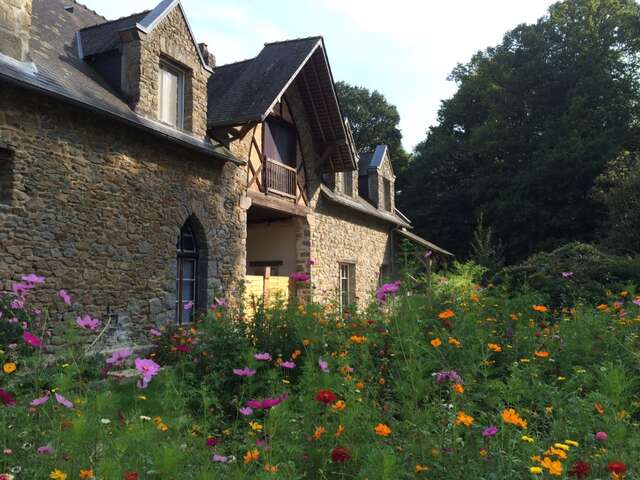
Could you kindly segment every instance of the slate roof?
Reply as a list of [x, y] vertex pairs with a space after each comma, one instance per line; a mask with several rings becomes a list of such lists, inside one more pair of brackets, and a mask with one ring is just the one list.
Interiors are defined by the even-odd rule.
[[227, 161], [242, 163], [221, 145], [214, 144], [192, 135], [138, 115], [127, 104], [100, 76], [96, 71], [79, 57], [76, 35], [78, 30], [105, 22], [104, 18], [82, 5], [75, 3], [72, 13], [63, 8], [69, 4], [69, 0], [33, 0], [33, 8], [30, 47], [30, 55], [34, 65], [17, 62], [7, 57], [0, 58], [0, 81], [5, 81], [53, 97], [125, 123], [144, 132], [166, 139], [201, 153]]
[[79, 36], [82, 48], [82, 56], [89, 57], [93, 55], [117, 49], [120, 44], [119, 32], [133, 28], [148, 15], [149, 10], [135, 14], [115, 20], [101, 23], [87, 27], [79, 31]]
[[359, 176], [367, 175], [369, 171], [375, 170], [380, 167], [384, 159], [387, 149], [387, 145], [378, 145], [373, 152], [366, 152], [358, 154], [360, 158], [359, 167]]

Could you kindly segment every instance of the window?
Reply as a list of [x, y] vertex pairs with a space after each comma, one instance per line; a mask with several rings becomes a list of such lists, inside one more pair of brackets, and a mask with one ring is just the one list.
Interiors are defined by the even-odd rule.
[[196, 239], [190, 226], [186, 223], [182, 228], [176, 245], [177, 253], [177, 273], [176, 282], [177, 286], [176, 311], [176, 324], [190, 323], [194, 320], [195, 311], [197, 284], [197, 275], [198, 251]]
[[0, 143], [0, 204], [11, 205], [14, 180], [14, 154], [12, 149], [3, 147]]
[[392, 211], [392, 197], [391, 180], [384, 178], [383, 181], [384, 194], [383, 201], [383, 209], [388, 211]]
[[355, 288], [355, 264], [341, 263], [339, 265], [339, 293], [340, 309], [343, 310], [349, 306], [353, 302], [355, 295], [354, 296]]
[[353, 197], [353, 173], [349, 171], [350, 172], [341, 172], [341, 190], [344, 194]]
[[184, 73], [178, 69], [163, 62], [160, 66], [160, 85], [159, 116], [161, 121], [179, 128], [183, 128], [184, 106]]
[[265, 123], [264, 138], [264, 153], [267, 158], [274, 160], [290, 167], [296, 167], [296, 137], [294, 127], [290, 124], [284, 121], [273, 118], [269, 118]]

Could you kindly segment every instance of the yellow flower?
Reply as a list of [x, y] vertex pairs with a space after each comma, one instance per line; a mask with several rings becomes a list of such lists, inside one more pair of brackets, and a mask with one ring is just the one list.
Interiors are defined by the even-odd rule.
[[311, 341], [308, 339], [303, 339], [303, 345], [305, 346], [309, 346], [311, 345]]
[[500, 345], [493, 343], [488, 343], [487, 346], [490, 350], [497, 353], [502, 352], [502, 349]]
[[560, 443], [556, 443], [555, 442], [554, 447], [565, 451], [569, 451], [570, 450], [570, 446], [566, 444]]
[[524, 435], [521, 438], [521, 440], [529, 443], [534, 443], [535, 440], [531, 437]]
[[317, 427], [316, 427], [314, 432], [313, 437], [315, 440], [319, 440], [321, 437], [326, 431], [325, 427], [321, 426]]
[[17, 368], [16, 364], [13, 362], [8, 362], [3, 365], [3, 369], [4, 373], [9, 374], [13, 373]]
[[576, 447], [579, 447], [579, 443], [577, 441], [569, 440], [565, 440], [565, 444]]
[[474, 417], [470, 416], [463, 411], [459, 411], [457, 415], [455, 422], [456, 425], [464, 425], [468, 427], [470, 427], [474, 422]]
[[248, 451], [243, 455], [243, 458], [244, 464], [248, 464], [252, 462], [257, 460], [260, 456], [260, 451], [256, 449], [252, 449], [254, 450]]
[[516, 411], [517, 410], [510, 408], [512, 409], [505, 409], [501, 415], [504, 422], [508, 424], [512, 424], [524, 429], [528, 428], [527, 427], [527, 421], [521, 418]]
[[451, 337], [448, 338], [448, 342], [451, 346], [452, 345], [457, 348], [461, 348], [461, 342], [455, 338]]
[[463, 394], [465, 390], [463, 385], [458, 383], [455, 383], [452, 388], [453, 388], [454, 392], [458, 394]]
[[535, 305], [531, 307], [534, 309], [532, 310], [539, 312], [544, 313], [548, 311], [548, 309], [546, 306], [542, 305]]
[[441, 346], [442, 342], [439, 338], [435, 338], [430, 341], [431, 345], [435, 348], [437, 348]]
[[391, 428], [385, 424], [379, 423], [375, 428], [375, 433], [380, 436], [384, 437], [388, 437], [392, 432]]
[[537, 475], [541, 474], [543, 471], [544, 470], [540, 467], [534, 466], [529, 468], [530, 473]]
[[49, 478], [53, 480], [65, 480], [67, 479], [67, 475], [63, 472], [57, 469], [55, 469], [50, 473]]
[[250, 426], [253, 431], [255, 431], [259, 432], [263, 430], [263, 426], [260, 423], [253, 421], [251, 423], [250, 421]]
[[82, 479], [92, 479], [94, 478], [94, 474], [92, 469], [87, 469], [85, 470], [81, 469], [79, 473], [79, 478]]
[[415, 468], [415, 472], [417, 473], [430, 471], [429, 470], [429, 468], [425, 466], [420, 464], [416, 464]]
[[546, 456], [554, 456], [554, 455], [560, 459], [564, 459], [563, 460], [567, 458], [567, 454], [564, 450], [552, 447], [548, 449], [544, 452], [545, 457]]
[[343, 411], [346, 407], [346, 402], [342, 400], [338, 400], [332, 405], [332, 409], [337, 412], [339, 412]]
[[470, 297], [471, 301], [476, 302], [477, 302], [481, 299], [480, 298], [476, 293], [471, 293]]
[[448, 310], [443, 311], [438, 314], [438, 318], [443, 319], [447, 319], [451, 318], [455, 316], [455, 313], [450, 309], [446, 309]]

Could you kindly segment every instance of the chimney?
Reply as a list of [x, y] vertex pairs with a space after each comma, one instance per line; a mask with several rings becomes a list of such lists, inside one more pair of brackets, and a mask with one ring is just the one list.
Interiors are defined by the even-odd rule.
[[0, 0], [0, 53], [20, 61], [28, 61], [29, 57], [29, 45], [32, 9], [32, 0]]
[[214, 55], [208, 50], [208, 45], [205, 43], [199, 43], [198, 46], [206, 64], [211, 68], [215, 68], [216, 64], [216, 59]]

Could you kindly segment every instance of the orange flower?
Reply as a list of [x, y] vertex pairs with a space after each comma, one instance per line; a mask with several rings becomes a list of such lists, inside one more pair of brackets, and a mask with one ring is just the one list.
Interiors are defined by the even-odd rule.
[[332, 405], [332, 409], [337, 412], [339, 412], [343, 411], [346, 407], [346, 402], [342, 400], [339, 400]]
[[601, 311], [605, 311], [609, 308], [607, 304], [598, 304], [596, 308]]
[[365, 388], [365, 384], [363, 382], [360, 382], [356, 383], [356, 389], [361, 390], [363, 390]]
[[84, 469], [86, 470], [81, 469], [79, 473], [79, 478], [82, 479], [92, 479], [94, 478], [94, 474], [92, 470], [93, 469]]
[[474, 418], [471, 416], [467, 415], [464, 411], [460, 411], [457, 415], [455, 422], [456, 425], [464, 425], [468, 427], [470, 427], [474, 422]]
[[488, 343], [487, 346], [491, 351], [498, 353], [502, 352], [502, 349], [500, 345], [493, 343]]
[[301, 355], [301, 351], [297, 349], [297, 350], [294, 351], [291, 356], [292, 359], [295, 360]]
[[13, 362], [8, 362], [3, 365], [3, 369], [4, 373], [9, 374], [13, 373], [17, 368], [16, 364]]
[[335, 437], [339, 437], [344, 433], [345, 429], [345, 427], [341, 424], [339, 424], [337, 429], [335, 433]]
[[463, 385], [459, 383], [455, 383], [452, 388], [453, 388], [454, 392], [458, 394], [463, 394], [465, 390]]
[[350, 341], [355, 344], [364, 344], [366, 341], [366, 337], [361, 335], [353, 335], [350, 337]]
[[277, 473], [278, 471], [278, 467], [275, 465], [271, 465], [268, 463], [267, 462], [264, 466], [264, 470], [267, 472], [272, 473]]
[[517, 321], [518, 320], [518, 316], [519, 315], [511, 313], [513, 314], [510, 314], [510, 319], [514, 321]]
[[303, 345], [306, 346], [310, 346], [312, 342], [308, 339], [303, 339]]
[[260, 456], [260, 452], [258, 449], [254, 449], [246, 452], [243, 457], [244, 464], [248, 464], [252, 462], [257, 460]]
[[522, 419], [518, 414], [515, 409], [511, 408], [509, 409], [505, 409], [501, 414], [503, 421], [508, 424], [512, 424], [524, 429], [526, 429], [528, 425], [526, 420]]
[[461, 348], [461, 342], [455, 338], [451, 337], [448, 338], [448, 342], [451, 346], [452, 345], [457, 348]]
[[476, 293], [471, 293], [470, 297], [471, 301], [476, 302], [477, 302], [481, 299], [480, 298]]
[[455, 313], [450, 309], [446, 309], [448, 310], [443, 311], [438, 314], [438, 318], [443, 319], [447, 319], [451, 318], [455, 316]]
[[537, 351], [533, 353], [536, 357], [543, 358], [548, 358], [550, 355], [551, 354], [547, 351]]
[[392, 432], [391, 428], [385, 424], [379, 423], [375, 428], [375, 433], [380, 436], [384, 437], [388, 437]]
[[441, 346], [442, 345], [442, 341], [438, 338], [437, 338], [430, 340], [430, 344], [435, 348], [437, 348]]
[[429, 468], [420, 464], [416, 464], [415, 468], [415, 472], [418, 473], [425, 472], [429, 471]]
[[550, 475], [559, 476], [562, 474], [563, 467], [560, 461], [553, 461], [548, 457], [544, 457], [540, 465], [544, 468], [547, 469]]
[[604, 415], [605, 411], [605, 409], [603, 405], [599, 402], [594, 403], [594, 407], [597, 413], [601, 415]]
[[316, 426], [313, 436], [314, 440], [319, 440], [326, 431], [325, 427], [321, 426], [317, 427]]
[[534, 311], [544, 313], [548, 311], [548, 309], [546, 306], [542, 305], [533, 305], [532, 307]]

